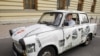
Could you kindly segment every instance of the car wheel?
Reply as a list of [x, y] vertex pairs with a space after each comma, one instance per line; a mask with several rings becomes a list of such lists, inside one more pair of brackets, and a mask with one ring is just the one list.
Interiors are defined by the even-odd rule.
[[88, 35], [87, 38], [85, 42], [82, 44], [85, 46], [89, 45], [91, 41], [90, 37]]
[[55, 52], [54, 48], [50, 47], [45, 47], [47, 48], [43, 48], [39, 53], [38, 56], [56, 56], [56, 52]]

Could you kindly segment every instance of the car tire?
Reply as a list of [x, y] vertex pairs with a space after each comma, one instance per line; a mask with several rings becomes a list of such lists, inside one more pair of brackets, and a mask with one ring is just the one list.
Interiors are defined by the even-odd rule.
[[56, 53], [54, 48], [52, 47], [47, 47], [43, 48], [39, 53], [38, 56], [56, 56]]
[[81, 45], [85, 46], [89, 45], [91, 42], [91, 40], [89, 36], [88, 35], [86, 41]]

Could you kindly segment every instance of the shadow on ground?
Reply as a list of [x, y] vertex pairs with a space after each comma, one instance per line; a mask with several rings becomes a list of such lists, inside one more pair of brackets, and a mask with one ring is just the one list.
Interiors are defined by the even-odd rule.
[[12, 40], [10, 38], [6, 38], [4, 39], [0, 39], [0, 56], [14, 56], [12, 50]]

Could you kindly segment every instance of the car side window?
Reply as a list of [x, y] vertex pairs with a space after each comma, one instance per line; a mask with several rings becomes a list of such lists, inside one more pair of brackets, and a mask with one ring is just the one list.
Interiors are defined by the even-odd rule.
[[[76, 13], [69, 13], [65, 15], [64, 26], [71, 26], [73, 24], [75, 25], [80, 23], [78, 14]], [[75, 22], [73, 22], [73, 21], [74, 21]]]
[[89, 21], [86, 15], [85, 14], [81, 14], [82, 16], [82, 21], [81, 22], [82, 24], [89, 23]]

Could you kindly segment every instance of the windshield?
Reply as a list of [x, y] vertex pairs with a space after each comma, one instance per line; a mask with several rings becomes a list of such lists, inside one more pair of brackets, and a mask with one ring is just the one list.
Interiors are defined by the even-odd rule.
[[44, 13], [40, 19], [39, 22], [41, 24], [45, 24], [50, 25], [59, 26], [59, 25], [61, 21], [62, 16], [63, 14], [59, 12], [46, 12], [48, 13]]

